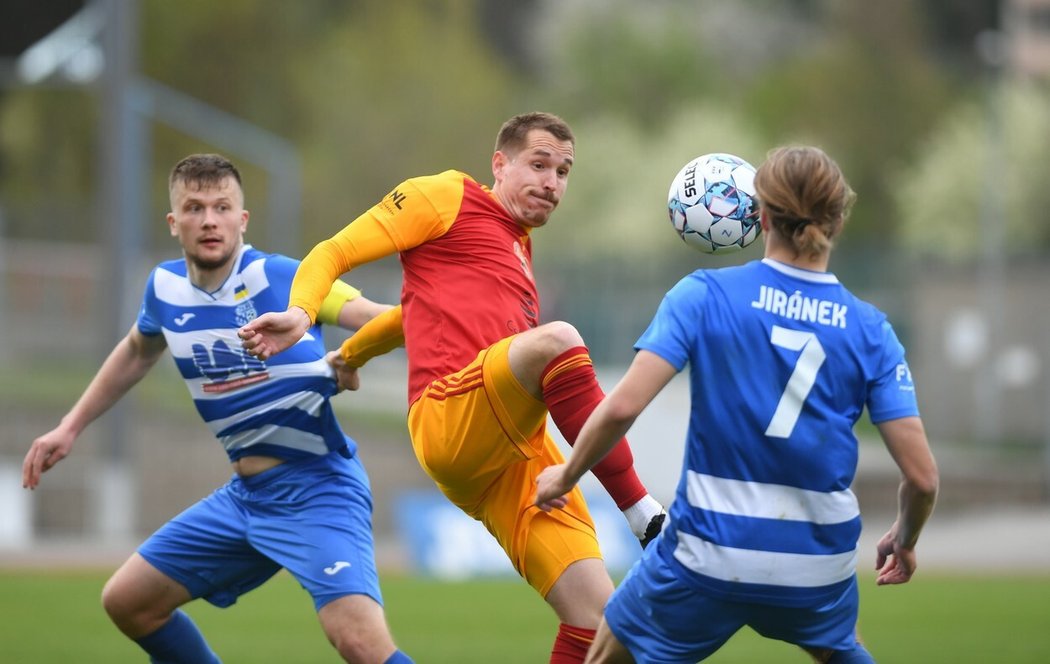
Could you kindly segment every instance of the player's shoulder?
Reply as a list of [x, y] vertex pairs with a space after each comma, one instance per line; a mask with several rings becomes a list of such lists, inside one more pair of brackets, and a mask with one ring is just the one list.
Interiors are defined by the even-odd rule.
[[238, 269], [242, 269], [249, 264], [260, 261], [271, 261], [294, 260], [283, 254], [264, 251], [256, 247], [250, 243], [244, 243], [240, 250], [240, 254], [238, 258]]
[[434, 174], [412, 177], [405, 181], [405, 185], [418, 189], [425, 193], [453, 188], [460, 189], [468, 182], [473, 182], [473, 178], [461, 171], [450, 169]]
[[240, 258], [238, 269], [242, 271], [252, 264], [257, 264], [285, 266], [290, 265], [297, 268], [299, 260], [280, 253], [270, 253], [262, 251], [249, 244], [245, 246], [244, 250]]
[[868, 324], [879, 326], [887, 319], [887, 315], [875, 304], [862, 298], [855, 293], [848, 287], [840, 282], [839, 285], [843, 294], [842, 298], [855, 313], [859, 319]]
[[760, 278], [763, 271], [762, 262], [755, 260], [743, 264], [712, 268], [702, 268], [693, 272], [689, 277], [706, 284], [716, 284], [730, 286], [741, 283], [747, 283]]
[[290, 281], [294, 276], [300, 264], [300, 260], [278, 253], [268, 253], [247, 245], [240, 259], [237, 272], [246, 280], [258, 279], [265, 275], [266, 280], [272, 282]]
[[862, 299], [851, 293], [854, 309], [861, 321], [866, 325], [872, 328], [878, 328], [881, 332], [885, 328], [891, 327], [888, 318], [884, 311], [874, 304]]
[[155, 277], [160, 272], [164, 272], [177, 277], [187, 277], [187, 267], [185, 258], [180, 258], [162, 261], [155, 266], [150, 277]]
[[447, 227], [456, 217], [470, 186], [480, 187], [467, 173], [456, 170], [447, 170], [440, 173], [410, 178], [399, 185], [378, 205], [392, 215], [417, 214], [429, 215], [435, 212]]
[[705, 300], [711, 283], [712, 269], [697, 269], [681, 278], [666, 294], [666, 300], [673, 303], [691, 302], [698, 305]]
[[843, 283], [837, 281], [834, 300], [847, 309], [851, 329], [860, 330], [860, 334], [878, 344], [894, 333], [887, 315], [876, 305], [859, 296]]

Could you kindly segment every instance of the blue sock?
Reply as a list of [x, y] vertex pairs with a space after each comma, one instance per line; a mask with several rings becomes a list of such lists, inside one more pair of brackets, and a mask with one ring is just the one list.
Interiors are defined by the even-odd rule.
[[853, 650], [845, 651], [835, 651], [831, 657], [827, 660], [827, 664], [875, 664], [875, 660], [865, 648], [862, 644], [858, 642]]
[[383, 664], [414, 664], [412, 659], [400, 650], [396, 650]]
[[173, 612], [172, 618], [159, 629], [134, 641], [150, 655], [150, 661], [156, 664], [221, 664], [221, 661], [209, 647], [200, 631], [187, 614], [180, 610]]

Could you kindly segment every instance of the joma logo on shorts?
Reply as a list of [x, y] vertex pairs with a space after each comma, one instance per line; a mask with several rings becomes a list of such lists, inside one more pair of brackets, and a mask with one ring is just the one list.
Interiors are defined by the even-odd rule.
[[327, 575], [331, 576], [336, 574], [343, 569], [351, 566], [351, 563], [344, 561], [336, 561], [332, 566], [323, 568], [323, 570]]

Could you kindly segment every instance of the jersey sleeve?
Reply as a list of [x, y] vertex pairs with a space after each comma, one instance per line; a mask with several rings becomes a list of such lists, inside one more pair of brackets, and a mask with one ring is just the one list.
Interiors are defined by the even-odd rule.
[[136, 321], [136, 325], [140, 333], [146, 336], [156, 336], [162, 333], [161, 323], [158, 319], [156, 310], [157, 300], [155, 293], [155, 283], [156, 267], [148, 277], [138, 315]]
[[289, 304], [304, 309], [314, 321], [322, 302], [337, 277], [361, 265], [395, 253], [405, 251], [444, 234], [455, 220], [463, 195], [464, 174], [452, 170], [435, 176], [410, 179], [400, 184], [378, 203], [358, 217], [332, 237], [316, 245], [303, 260], [293, 282]]
[[688, 363], [691, 351], [695, 346], [695, 337], [707, 292], [707, 285], [698, 275], [692, 274], [683, 279], [666, 294], [649, 326], [636, 343], [635, 350], [647, 350], [658, 355], [672, 365], [680, 373]]
[[883, 350], [875, 375], [869, 386], [868, 408], [871, 420], [874, 424], [899, 418], [919, 415], [915, 388], [910, 370], [906, 361], [904, 348], [888, 321], [883, 320], [881, 324], [882, 341], [881, 346]]
[[360, 368], [372, 358], [386, 353], [404, 344], [404, 335], [402, 323], [402, 307], [398, 305], [373, 318], [364, 325], [354, 334], [344, 341], [340, 350], [343, 358], [350, 367]]

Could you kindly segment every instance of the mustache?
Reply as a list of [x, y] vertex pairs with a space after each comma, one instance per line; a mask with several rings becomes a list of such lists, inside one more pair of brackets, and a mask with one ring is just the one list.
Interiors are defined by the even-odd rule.
[[546, 190], [540, 190], [536, 192], [535, 191], [535, 195], [548, 201], [556, 205], [558, 204], [559, 200], [558, 196], [552, 191]]

